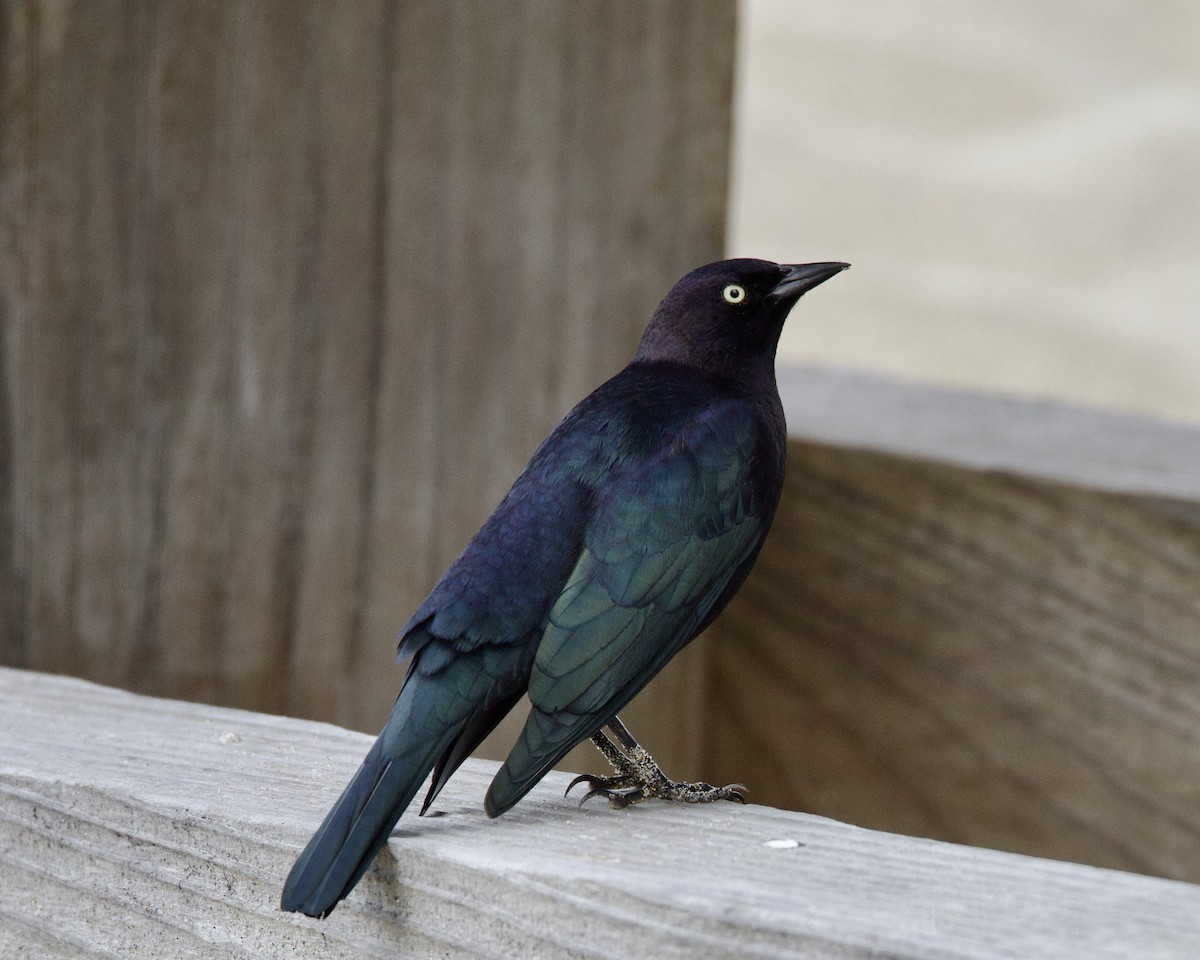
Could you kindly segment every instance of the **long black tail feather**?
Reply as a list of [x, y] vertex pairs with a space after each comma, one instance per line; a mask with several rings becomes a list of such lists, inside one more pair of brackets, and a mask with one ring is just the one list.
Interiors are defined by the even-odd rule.
[[381, 734], [360, 767], [296, 861], [283, 887], [281, 909], [324, 918], [350, 891], [366, 871], [440, 755], [446, 752], [460, 733], [462, 717], [443, 717], [438, 707], [439, 691], [436, 684], [406, 683]]
[[348, 894], [365, 872], [416, 793], [432, 765], [440, 744], [435, 743], [417, 756], [403, 756], [388, 760], [375, 758], [376, 748], [372, 750], [295, 863], [285, 883], [281, 901], [281, 909], [323, 918]]

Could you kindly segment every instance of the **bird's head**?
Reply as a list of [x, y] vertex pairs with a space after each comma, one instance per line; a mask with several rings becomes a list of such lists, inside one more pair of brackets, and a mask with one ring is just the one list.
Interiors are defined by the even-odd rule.
[[658, 307], [642, 339], [635, 360], [677, 362], [703, 369], [718, 375], [736, 377], [765, 366], [771, 370], [781, 330], [788, 313], [803, 294], [848, 267], [849, 263], [833, 262], [788, 265], [753, 259], [735, 259], [712, 263], [693, 270], [677, 282]]

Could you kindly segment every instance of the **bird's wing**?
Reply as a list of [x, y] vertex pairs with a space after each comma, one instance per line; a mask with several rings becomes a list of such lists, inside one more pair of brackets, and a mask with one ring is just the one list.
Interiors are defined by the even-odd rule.
[[757, 421], [739, 404], [727, 403], [694, 419], [654, 455], [622, 468], [605, 487], [586, 524], [580, 556], [551, 609], [534, 660], [528, 688], [533, 707], [524, 732], [489, 791], [488, 812], [494, 815], [514, 804], [566, 751], [586, 738], [624, 706], [714, 615], [743, 577], [764, 537], [769, 506], [756, 501], [756, 485], [752, 482], [758, 438]]
[[[539, 460], [526, 472], [427, 598], [402, 632], [399, 657], [412, 657], [406, 687], [411, 681], [438, 692], [435, 702], [441, 725], [452, 725], [459, 731], [436, 760], [432, 783], [421, 811], [425, 812], [455, 770], [499, 722], [523, 694], [546, 613], [577, 560], [586, 510], [587, 492], [562, 471], [540, 470]], [[436, 729], [440, 724], [435, 721], [417, 730]]]

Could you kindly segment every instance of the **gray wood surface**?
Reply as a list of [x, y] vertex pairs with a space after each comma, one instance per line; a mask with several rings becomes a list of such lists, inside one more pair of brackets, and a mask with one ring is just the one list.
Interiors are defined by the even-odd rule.
[[486, 820], [479, 806], [494, 764], [470, 760], [438, 800], [438, 817], [406, 819], [357, 890], [323, 923], [278, 912], [279, 887], [291, 861], [361, 756], [370, 738], [323, 724], [143, 697], [66, 678], [0, 669], [0, 722], [8, 744], [0, 756], [0, 948], [5, 956], [40, 957], [615, 957], [909, 958], [921, 960], [1028, 958], [1191, 960], [1200, 948], [1200, 888], [1188, 884], [872, 832], [816, 817], [757, 806], [678, 807], [659, 803], [617, 812], [560, 798], [567, 775], [553, 774], [513, 811], [496, 821]]
[[465, 0], [177, 3], [158, 0], [64, 3], [36, 0], [0, 7], [0, 316], [0, 662], [71, 673], [148, 692], [294, 713], [376, 730], [403, 675], [390, 665], [397, 629], [497, 502], [543, 436], [571, 404], [626, 362], [657, 300], [683, 271], [722, 253], [734, 43], [734, 0], [661, 5], [521, 0], [497, 15]]
[[758, 565], [740, 594], [704, 641], [709, 659], [703, 734], [706, 778], [744, 781], [758, 801], [811, 811], [871, 827], [1200, 881], [1200, 430], [1147, 419], [921, 387], [860, 375], [796, 368], [782, 378], [792, 437], [784, 502]]

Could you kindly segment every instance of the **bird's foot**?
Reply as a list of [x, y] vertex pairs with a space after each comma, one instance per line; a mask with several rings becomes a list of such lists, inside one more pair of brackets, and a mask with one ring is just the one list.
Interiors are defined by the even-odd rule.
[[646, 750], [630, 738], [627, 755], [620, 750], [600, 731], [592, 739], [615, 770], [613, 776], [582, 775], [575, 778], [567, 788], [567, 795], [578, 784], [586, 784], [589, 789], [580, 802], [580, 807], [594, 796], [605, 797], [611, 809], [621, 809], [651, 799], [661, 799], [689, 803], [707, 803], [722, 800], [744, 803], [747, 790], [742, 784], [736, 783], [718, 787], [702, 782], [673, 781], [664, 774]]
[[586, 783], [590, 788], [580, 801], [580, 807], [594, 796], [605, 797], [611, 809], [621, 809], [651, 799], [661, 799], [687, 803], [706, 803], [722, 800], [745, 803], [746, 788], [740, 784], [733, 784], [717, 787], [704, 782], [673, 781], [663, 775], [662, 782], [639, 783], [626, 777], [601, 777], [586, 775], [575, 778], [568, 790], [581, 782]]

